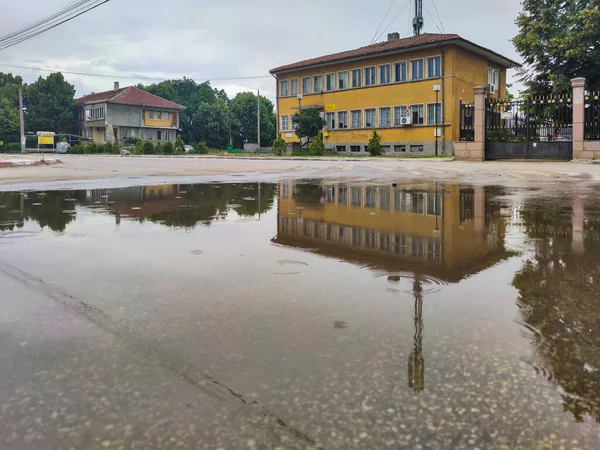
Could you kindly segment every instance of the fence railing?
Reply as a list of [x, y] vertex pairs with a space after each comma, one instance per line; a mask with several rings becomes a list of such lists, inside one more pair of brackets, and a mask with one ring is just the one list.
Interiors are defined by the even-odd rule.
[[584, 140], [600, 140], [600, 92], [591, 92], [586, 94], [585, 99], [584, 122]]
[[474, 141], [474, 117], [475, 109], [474, 104], [470, 103], [463, 103], [461, 98], [460, 102], [459, 113], [459, 119], [460, 141]]

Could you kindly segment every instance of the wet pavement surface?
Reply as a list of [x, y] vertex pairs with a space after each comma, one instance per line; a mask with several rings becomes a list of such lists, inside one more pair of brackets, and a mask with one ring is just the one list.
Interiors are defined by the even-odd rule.
[[268, 183], [171, 184], [103, 189], [0, 192], [0, 449], [427, 449], [600, 449], [600, 288], [600, 201], [594, 184], [580, 189], [565, 184], [543, 189], [413, 181], [393, 183], [291, 180]]

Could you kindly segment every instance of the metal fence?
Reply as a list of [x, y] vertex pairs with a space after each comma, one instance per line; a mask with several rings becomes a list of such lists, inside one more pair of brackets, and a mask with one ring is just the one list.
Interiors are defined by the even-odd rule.
[[600, 140], [600, 92], [591, 92], [586, 94], [585, 99], [584, 126], [584, 140]]
[[460, 141], [474, 141], [474, 130], [473, 125], [475, 108], [473, 103], [463, 103], [461, 98], [460, 102], [459, 113], [459, 119]]

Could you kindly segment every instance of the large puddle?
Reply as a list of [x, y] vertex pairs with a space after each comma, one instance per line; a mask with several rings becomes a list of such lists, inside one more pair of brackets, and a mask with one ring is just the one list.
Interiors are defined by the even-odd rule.
[[600, 201], [584, 195], [519, 191], [500, 187], [421, 183], [389, 185], [288, 181], [277, 183], [140, 186], [123, 189], [0, 193], [0, 307], [0, 449], [83, 448], [277, 448], [600, 449]]

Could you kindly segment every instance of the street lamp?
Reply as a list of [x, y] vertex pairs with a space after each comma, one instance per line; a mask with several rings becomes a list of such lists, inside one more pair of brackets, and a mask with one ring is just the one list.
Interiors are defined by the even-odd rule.
[[[299, 130], [301, 128], [302, 114], [301, 106], [301, 102], [303, 98], [303, 94], [299, 93], [300, 94], [297, 94], [298, 103], [299, 115], [299, 122], [298, 126]], [[302, 148], [302, 137], [300, 137], [300, 142]]]
[[438, 98], [441, 88], [440, 84], [435, 84], [433, 87], [436, 97], [435, 110], [435, 139], [436, 137], [435, 146], [435, 155], [438, 156], [438, 139], [439, 135], [438, 120], [438, 109], [439, 107]]

